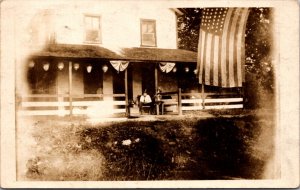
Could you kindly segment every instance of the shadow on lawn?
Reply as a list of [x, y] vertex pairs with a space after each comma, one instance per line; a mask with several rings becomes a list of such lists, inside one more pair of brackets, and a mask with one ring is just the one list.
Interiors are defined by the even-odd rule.
[[169, 179], [176, 180], [217, 179], [236, 179], [240, 178], [253, 179], [260, 179], [264, 169], [264, 166], [269, 156], [261, 157], [254, 155], [257, 144], [257, 140], [260, 135], [262, 124], [254, 117], [247, 116], [243, 118], [215, 118], [199, 120], [164, 121], [132, 122], [119, 123], [108, 126], [97, 128], [90, 128], [81, 132], [81, 137], [82, 147], [86, 149], [97, 149], [103, 154], [106, 160], [105, 163], [104, 180], [156, 180]]
[[167, 172], [170, 168], [170, 156], [165, 152], [164, 152], [158, 139], [149, 134], [146, 134], [142, 129], [133, 127], [135, 123], [127, 123], [127, 125], [116, 125], [98, 129], [93, 128], [84, 130], [81, 135], [83, 148], [90, 149], [98, 149], [104, 156], [106, 160], [105, 163], [104, 180], [152, 180], [162, 178], [166, 176]]
[[192, 156], [196, 158], [197, 162], [196, 168], [192, 170], [190, 178], [195, 179], [199, 178], [210, 179], [233, 179], [237, 178], [254, 179], [260, 179], [264, 169], [265, 160], [254, 158], [252, 150], [260, 133], [259, 126], [253, 125], [255, 118], [251, 117], [240, 119], [233, 119], [223, 118], [202, 120], [195, 125], [197, 126], [196, 133], [199, 138], [196, 141], [194, 149], [201, 150], [202, 156], [196, 154]]

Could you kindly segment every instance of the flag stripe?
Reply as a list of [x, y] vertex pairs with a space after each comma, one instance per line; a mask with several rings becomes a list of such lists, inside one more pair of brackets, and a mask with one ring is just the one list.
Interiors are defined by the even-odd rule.
[[201, 83], [202, 70], [201, 67], [203, 65], [202, 63], [202, 59], [201, 59], [203, 54], [202, 51], [202, 50], [204, 47], [202, 46], [202, 42], [203, 36], [201, 28], [199, 34], [198, 50], [201, 53], [198, 53], [197, 58], [197, 68], [199, 76], [199, 83]]
[[[200, 28], [199, 36], [198, 47], [197, 47], [199, 52], [200, 51], [202, 51], [200, 50], [204, 47], [201, 47], [201, 41], [202, 37], [201, 30]], [[197, 56], [197, 63], [200, 63], [201, 61], [201, 53], [198, 53]], [[199, 73], [197, 74], [200, 74], [200, 65], [202, 64], [197, 64], [196, 70], [197, 69]]]
[[238, 29], [237, 40], [237, 57], [236, 55], [237, 61], [237, 86], [242, 86], [243, 77], [242, 74], [244, 73], [242, 73], [244, 69], [242, 63], [243, 59], [245, 59], [242, 52], [244, 51], [243, 44], [242, 42], [245, 37], [244, 32], [244, 24], [242, 24], [247, 22], [245, 21], [247, 17], [248, 10], [249, 9], [245, 8], [242, 10], [241, 19]]
[[242, 82], [245, 82], [245, 34], [244, 36], [246, 28], [247, 20], [249, 13], [248, 7], [247, 9], [247, 13], [245, 14], [243, 26], [242, 37], [241, 52], [241, 56], [242, 60], [241, 58], [242, 75]]
[[206, 33], [203, 31], [201, 31], [201, 37], [202, 35], [201, 40], [201, 48], [202, 46], [201, 53], [201, 61], [200, 74], [201, 74], [199, 78], [199, 79], [202, 84], [203, 80], [203, 76], [204, 68], [203, 69], [204, 65], [203, 63], [204, 61], [204, 55], [205, 45], [204, 47], [205, 43], [205, 39]]
[[206, 51], [207, 37], [207, 33], [205, 32], [203, 32], [204, 36], [202, 37], [204, 37], [204, 41], [203, 46], [204, 47], [202, 51], [203, 51], [203, 55], [202, 64], [203, 62], [202, 69], [202, 76], [201, 79], [202, 77], [201, 81], [202, 79], [204, 85], [205, 81], [205, 66], [206, 54], [205, 49]]
[[233, 62], [234, 44], [234, 36], [235, 30], [236, 18], [236, 14], [238, 10], [236, 9], [235, 8], [233, 15], [232, 13], [231, 22], [230, 28], [228, 33], [229, 37], [228, 48], [228, 59], [227, 63], [228, 73], [227, 78], [228, 76], [228, 87], [231, 87], [233, 82]]
[[241, 9], [239, 8], [237, 8], [233, 19], [233, 23], [231, 33], [231, 38], [232, 36], [231, 42], [233, 46], [231, 48], [233, 52], [234, 53], [230, 54], [231, 58], [231, 60], [230, 64], [232, 69], [232, 73], [230, 73], [231, 80], [230, 81], [230, 87], [233, 87], [237, 85], [237, 75], [236, 71], [237, 63], [236, 55], [237, 51], [236, 52], [237, 47], [237, 43], [236, 45], [237, 39], [237, 31], [238, 33], [237, 27], [239, 23], [238, 20], [240, 17], [240, 13]]
[[226, 70], [226, 57], [227, 57], [226, 53], [227, 36], [227, 32], [229, 24], [229, 18], [230, 18], [232, 13], [232, 9], [229, 9], [226, 16], [223, 30], [226, 33], [222, 35], [222, 39], [221, 62], [221, 74], [222, 82], [222, 86], [226, 87], [226, 77], [227, 79]]
[[231, 36], [230, 38], [231, 34], [231, 27], [233, 23], [231, 22], [233, 21], [232, 17], [233, 17], [235, 12], [235, 8], [233, 8], [232, 15], [231, 13], [228, 19], [229, 21], [228, 25], [228, 29], [224, 31], [223, 35], [227, 36], [226, 37], [226, 42], [227, 40], [226, 47], [226, 87], [230, 87], [230, 68], [231, 70], [230, 60], [231, 54], [229, 53], [232, 53], [230, 46], [231, 42], [230, 44], [231, 40], [230, 42]]
[[211, 46], [211, 50], [210, 65], [211, 69], [210, 70], [210, 84], [213, 84], [214, 70], [215, 70], [214, 63], [214, 54], [218, 52], [214, 52], [214, 48], [215, 44], [214, 45], [215, 41], [215, 35], [212, 35]]
[[211, 65], [210, 64], [211, 52], [211, 48], [212, 34], [208, 33], [207, 34], [206, 41], [207, 39], [206, 46], [206, 50], [205, 54], [206, 58], [204, 62], [205, 64], [205, 84], [210, 85], [210, 69]]
[[234, 52], [233, 56], [234, 60], [234, 68], [233, 66], [234, 72], [234, 83], [233, 87], [238, 86], [238, 72], [237, 74], [238, 66], [238, 56], [237, 58], [238, 48], [237, 43], [239, 39], [238, 38], [239, 35], [238, 34], [239, 30], [238, 29], [240, 25], [241, 15], [242, 17], [242, 10], [244, 9], [240, 8], [239, 7], [239, 12], [237, 21], [235, 30], [234, 39]]
[[219, 42], [217, 43], [219, 44], [218, 47], [218, 86], [222, 86], [221, 70], [221, 59], [222, 43], [222, 38], [218, 37]]
[[213, 74], [213, 84], [214, 86], [218, 86], [218, 68], [219, 64], [218, 63], [219, 55], [218, 51], [219, 53], [219, 37], [215, 35], [214, 38], [214, 48], [213, 53], [214, 51], [214, 56], [213, 56], [214, 58], [213, 63], [214, 67]]

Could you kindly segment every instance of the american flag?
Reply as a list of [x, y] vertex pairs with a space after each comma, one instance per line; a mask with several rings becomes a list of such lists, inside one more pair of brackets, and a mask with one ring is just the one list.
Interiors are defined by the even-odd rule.
[[245, 30], [247, 18], [249, 13], [248, 8], [204, 8], [201, 22], [198, 48], [197, 69], [199, 72], [199, 83], [208, 85], [226, 87], [241, 87], [244, 80], [245, 48]]

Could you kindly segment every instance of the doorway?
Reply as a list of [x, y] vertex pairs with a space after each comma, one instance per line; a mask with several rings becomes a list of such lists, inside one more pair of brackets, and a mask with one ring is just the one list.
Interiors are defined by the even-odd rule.
[[145, 90], [152, 98], [155, 94], [155, 64], [148, 63], [145, 63], [142, 68], [142, 94]]
[[138, 63], [130, 63], [129, 67], [127, 68], [128, 70], [128, 96], [129, 100], [131, 100], [135, 101], [138, 96], [142, 94], [146, 89], [148, 91], [147, 92], [151, 97], [155, 95], [155, 73], [154, 75], [155, 69], [155, 64], [146, 62], [140, 62]]

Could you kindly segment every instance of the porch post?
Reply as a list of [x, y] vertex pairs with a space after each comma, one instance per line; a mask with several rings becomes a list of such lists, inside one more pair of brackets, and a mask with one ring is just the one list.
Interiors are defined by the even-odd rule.
[[125, 104], [126, 116], [129, 116], [129, 111], [128, 96], [128, 73], [127, 69], [129, 68], [125, 69]]
[[182, 115], [182, 107], [181, 94], [181, 88], [178, 88], [178, 114], [181, 115]]
[[245, 106], [245, 97], [244, 84], [243, 84], [241, 88], [240, 96], [242, 97], [243, 107], [244, 110]]
[[205, 91], [204, 87], [204, 83], [202, 83], [201, 86], [202, 90], [201, 91], [202, 96], [201, 94], [202, 98], [202, 106], [204, 110], [205, 108], [205, 93], [204, 89]]
[[155, 67], [155, 94], [156, 94], [158, 87], [158, 69], [157, 68], [158, 64], [156, 62]]
[[69, 65], [69, 104], [70, 116], [71, 116], [73, 112], [72, 109], [73, 111], [72, 100], [72, 95], [71, 97], [72, 93], [72, 63], [70, 60]]

